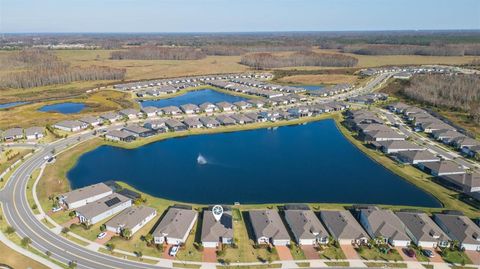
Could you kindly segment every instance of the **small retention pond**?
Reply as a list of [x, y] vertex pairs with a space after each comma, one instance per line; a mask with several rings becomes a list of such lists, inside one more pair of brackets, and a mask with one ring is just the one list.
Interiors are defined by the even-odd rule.
[[109, 180], [121, 180], [142, 191], [155, 196], [178, 201], [207, 204], [224, 203], [269, 203], [316, 202], [341, 203], [364, 203], [440, 207], [440, 203], [433, 197], [372, 160], [348, 141], [337, 128], [333, 120], [324, 120], [304, 125], [236, 132], [193, 136], [166, 140], [153, 143], [131, 150], [110, 146], [102, 146], [81, 156], [75, 167], [68, 172], [68, 177], [73, 188]]
[[46, 112], [55, 112], [65, 114], [72, 114], [81, 112], [86, 106], [84, 103], [64, 102], [66, 103], [60, 103], [49, 105], [44, 106], [38, 109], [39, 111]]

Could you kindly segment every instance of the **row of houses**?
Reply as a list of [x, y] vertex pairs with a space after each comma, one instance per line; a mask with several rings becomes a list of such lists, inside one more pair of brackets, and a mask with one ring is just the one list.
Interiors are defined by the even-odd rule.
[[[368, 143], [401, 163], [414, 165], [421, 170], [439, 179], [440, 182], [458, 191], [480, 200], [480, 173], [474, 171], [470, 173], [462, 166], [451, 160], [445, 160], [428, 150], [425, 146], [416, 144], [406, 140], [407, 136], [396, 131], [391, 127], [383, 124], [383, 120], [378, 117], [375, 113], [367, 110], [357, 110], [355, 111], [347, 111], [347, 116], [346, 125], [351, 129], [358, 133], [358, 138]], [[411, 114], [407, 113], [408, 117], [415, 117]], [[399, 109], [397, 104], [395, 109]], [[415, 111], [421, 111], [416, 108]]]
[[170, 85], [164, 85], [156, 87], [153, 87], [146, 90], [137, 91], [136, 93], [137, 97], [156, 97], [168, 94], [172, 94], [177, 92], [181, 90], [182, 89], [200, 86], [204, 84], [200, 82], [183, 82], [185, 83], [181, 83]]
[[354, 96], [350, 97], [347, 99], [349, 102], [361, 104], [365, 105], [369, 105], [374, 103], [378, 101], [383, 101], [387, 100], [388, 96], [388, 94], [383, 93], [379, 93], [375, 92], [377, 93], [372, 93]]
[[402, 79], [409, 77], [414, 74], [455, 74], [460, 73], [456, 67], [444, 66], [411, 66], [399, 67], [391, 66], [393, 67], [369, 68], [360, 70], [359, 74], [362, 76], [370, 76], [387, 73], [396, 73], [397, 76]]
[[123, 91], [136, 90], [144, 88], [160, 86], [172, 85], [184, 83], [202, 83], [206, 81], [215, 80], [225, 80], [243, 78], [272, 79], [273, 75], [269, 73], [247, 73], [243, 74], [228, 74], [214, 75], [198, 76], [175, 78], [152, 80], [137, 82], [126, 83], [114, 85], [114, 88]]
[[314, 96], [320, 97], [324, 97], [331, 96], [347, 92], [353, 89], [353, 85], [348, 83], [342, 83], [327, 87], [326, 87], [318, 91], [313, 91], [309, 92], [309, 95]]
[[137, 196], [130, 194], [134, 192], [123, 190], [119, 192], [114, 192], [112, 188], [104, 183], [99, 183], [81, 188], [59, 195], [57, 198], [60, 205], [69, 210], [73, 210], [80, 223], [91, 225], [98, 223], [110, 218], [105, 224], [106, 229], [117, 234], [121, 234], [124, 229], [130, 230], [132, 235], [154, 218], [157, 214], [156, 210], [152, 208], [144, 206], [132, 206], [132, 200]]
[[18, 127], [8, 129], [4, 131], [0, 130], [0, 141], [4, 141], [8, 142], [22, 140], [22, 139], [31, 140], [37, 140], [43, 138], [45, 135], [45, 128], [36, 126], [32, 127], [30, 127], [25, 129]]
[[306, 92], [306, 88], [287, 86], [281, 85], [268, 83], [263, 81], [260, 81], [248, 78], [237, 78], [235, 79], [231, 79], [230, 81], [238, 84], [245, 85], [252, 87], [259, 88], [267, 90], [278, 91], [288, 93], [299, 93]]
[[207, 84], [215, 87], [221, 88], [234, 92], [252, 95], [268, 98], [280, 97], [286, 95], [288, 95], [288, 93], [281, 92], [279, 91], [269, 90], [261, 88], [257, 88], [241, 84], [230, 81], [218, 80], [214, 80], [216, 81], [211, 81], [207, 82]]
[[159, 118], [145, 121], [142, 126], [138, 125], [129, 125], [122, 127], [117, 130], [111, 130], [105, 134], [105, 138], [112, 141], [117, 141], [130, 142], [139, 138], [143, 138], [170, 131], [175, 132], [203, 128], [216, 128], [222, 126], [227, 126], [249, 124], [261, 122], [276, 122], [282, 120], [292, 120], [304, 117], [315, 116], [324, 113], [334, 111], [340, 111], [349, 107], [346, 103], [333, 102], [329, 103], [296, 107], [285, 110], [277, 110], [254, 112], [236, 113], [222, 114], [215, 116], [187, 117], [183, 119], [177, 118]]
[[480, 152], [480, 141], [474, 139], [464, 134], [455, 127], [431, 114], [426, 110], [399, 102], [388, 105], [387, 108], [391, 111], [400, 115], [417, 131], [421, 131], [427, 133], [432, 138], [446, 145], [456, 148], [457, 150], [470, 157], [476, 157]]
[[[328, 210], [314, 212], [306, 205], [285, 205], [280, 212], [274, 209], [260, 210], [252, 210], [248, 212], [249, 220], [256, 244], [288, 245], [292, 241], [286, 226], [290, 229], [294, 241], [300, 245], [309, 245], [328, 244], [330, 235], [341, 244], [366, 244], [370, 238], [382, 243], [398, 246], [408, 246], [411, 242], [422, 247], [447, 247], [452, 240], [457, 240], [466, 250], [480, 250], [480, 228], [469, 218], [458, 213], [434, 214], [432, 219], [426, 213], [417, 211], [402, 211], [396, 212], [371, 206], [354, 208], [352, 212], [345, 210], [334, 211]], [[113, 192], [111, 188], [102, 182], [63, 194], [58, 197], [59, 203], [69, 209], [73, 209], [81, 222], [93, 225], [109, 217], [113, 217], [105, 223], [108, 230], [120, 234], [122, 230], [128, 228], [134, 233], [155, 217], [157, 213], [154, 209], [144, 206], [132, 207], [132, 200], [124, 195]], [[199, 217], [199, 213], [188, 206], [175, 205], [169, 208], [156, 226], [152, 234], [156, 244], [180, 245], [185, 243]], [[231, 207], [224, 206], [221, 217], [215, 216], [212, 206], [203, 211], [202, 220], [201, 241], [204, 247], [216, 247], [220, 244], [232, 244], [234, 240], [234, 228]]]

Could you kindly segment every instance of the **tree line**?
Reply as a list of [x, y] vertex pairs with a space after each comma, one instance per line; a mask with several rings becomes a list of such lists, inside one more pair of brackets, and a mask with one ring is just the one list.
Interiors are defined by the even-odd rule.
[[343, 52], [365, 55], [411, 55], [434, 56], [457, 56], [480, 55], [480, 44], [435, 44], [426, 46], [420, 45], [403, 45], [381, 44], [367, 44], [365, 45], [348, 45], [341, 48]]
[[416, 75], [412, 77], [408, 85], [401, 90], [401, 93], [410, 98], [435, 106], [446, 107], [462, 111], [468, 112], [470, 116], [477, 124], [480, 123], [480, 76], [476, 75], [451, 75], [431, 74], [429, 75]]
[[110, 54], [111, 59], [118, 60], [196, 60], [201, 59], [206, 57], [206, 53], [201, 50], [191, 47], [169, 47], [147, 46], [140, 47], [135, 47], [127, 49], [128, 50], [115, 51]]
[[73, 67], [63, 61], [50, 51], [42, 49], [26, 49], [14, 53], [8, 57], [6, 61], [8, 65], [14, 71], [7, 72], [0, 77], [0, 88], [25, 88], [42, 86], [56, 84], [62, 84], [77, 81], [106, 80], [120, 80], [124, 79], [126, 73], [126, 69], [122, 69], [100, 66], [78, 67]]
[[246, 55], [242, 57], [240, 63], [257, 69], [273, 68], [277, 68], [295, 66], [317, 66], [340, 67], [350, 67], [355, 66], [359, 60], [353, 57], [339, 54], [319, 53], [308, 51], [299, 51], [286, 56], [277, 56], [270, 53], [255, 53]]

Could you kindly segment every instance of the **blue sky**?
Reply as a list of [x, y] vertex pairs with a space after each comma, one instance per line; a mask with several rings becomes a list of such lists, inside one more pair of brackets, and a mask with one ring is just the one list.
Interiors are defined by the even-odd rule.
[[267, 31], [336, 31], [359, 30], [411, 30], [434, 29], [480, 29], [480, 0], [240, 0], [236, 1], [230, 0], [0, 0], [0, 32], [173, 32], [244, 32]]

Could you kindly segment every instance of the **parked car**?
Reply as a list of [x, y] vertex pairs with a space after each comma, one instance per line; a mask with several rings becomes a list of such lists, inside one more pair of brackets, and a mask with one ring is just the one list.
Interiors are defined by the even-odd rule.
[[426, 249], [424, 251], [423, 249], [423, 254], [427, 257], [431, 258], [435, 257], [435, 255], [433, 251]]
[[62, 210], [62, 207], [53, 207], [52, 210], [53, 213], [58, 212]]
[[179, 248], [177, 245], [174, 245], [170, 250], [169, 255], [173, 257], [175, 257], [178, 252]]
[[97, 239], [101, 239], [105, 238], [107, 234], [105, 233], [107, 232], [104, 232], [100, 233], [97, 237]]
[[405, 248], [404, 250], [403, 248], [404, 253], [409, 257], [414, 258], [416, 255], [415, 251], [413, 249], [409, 248]]

